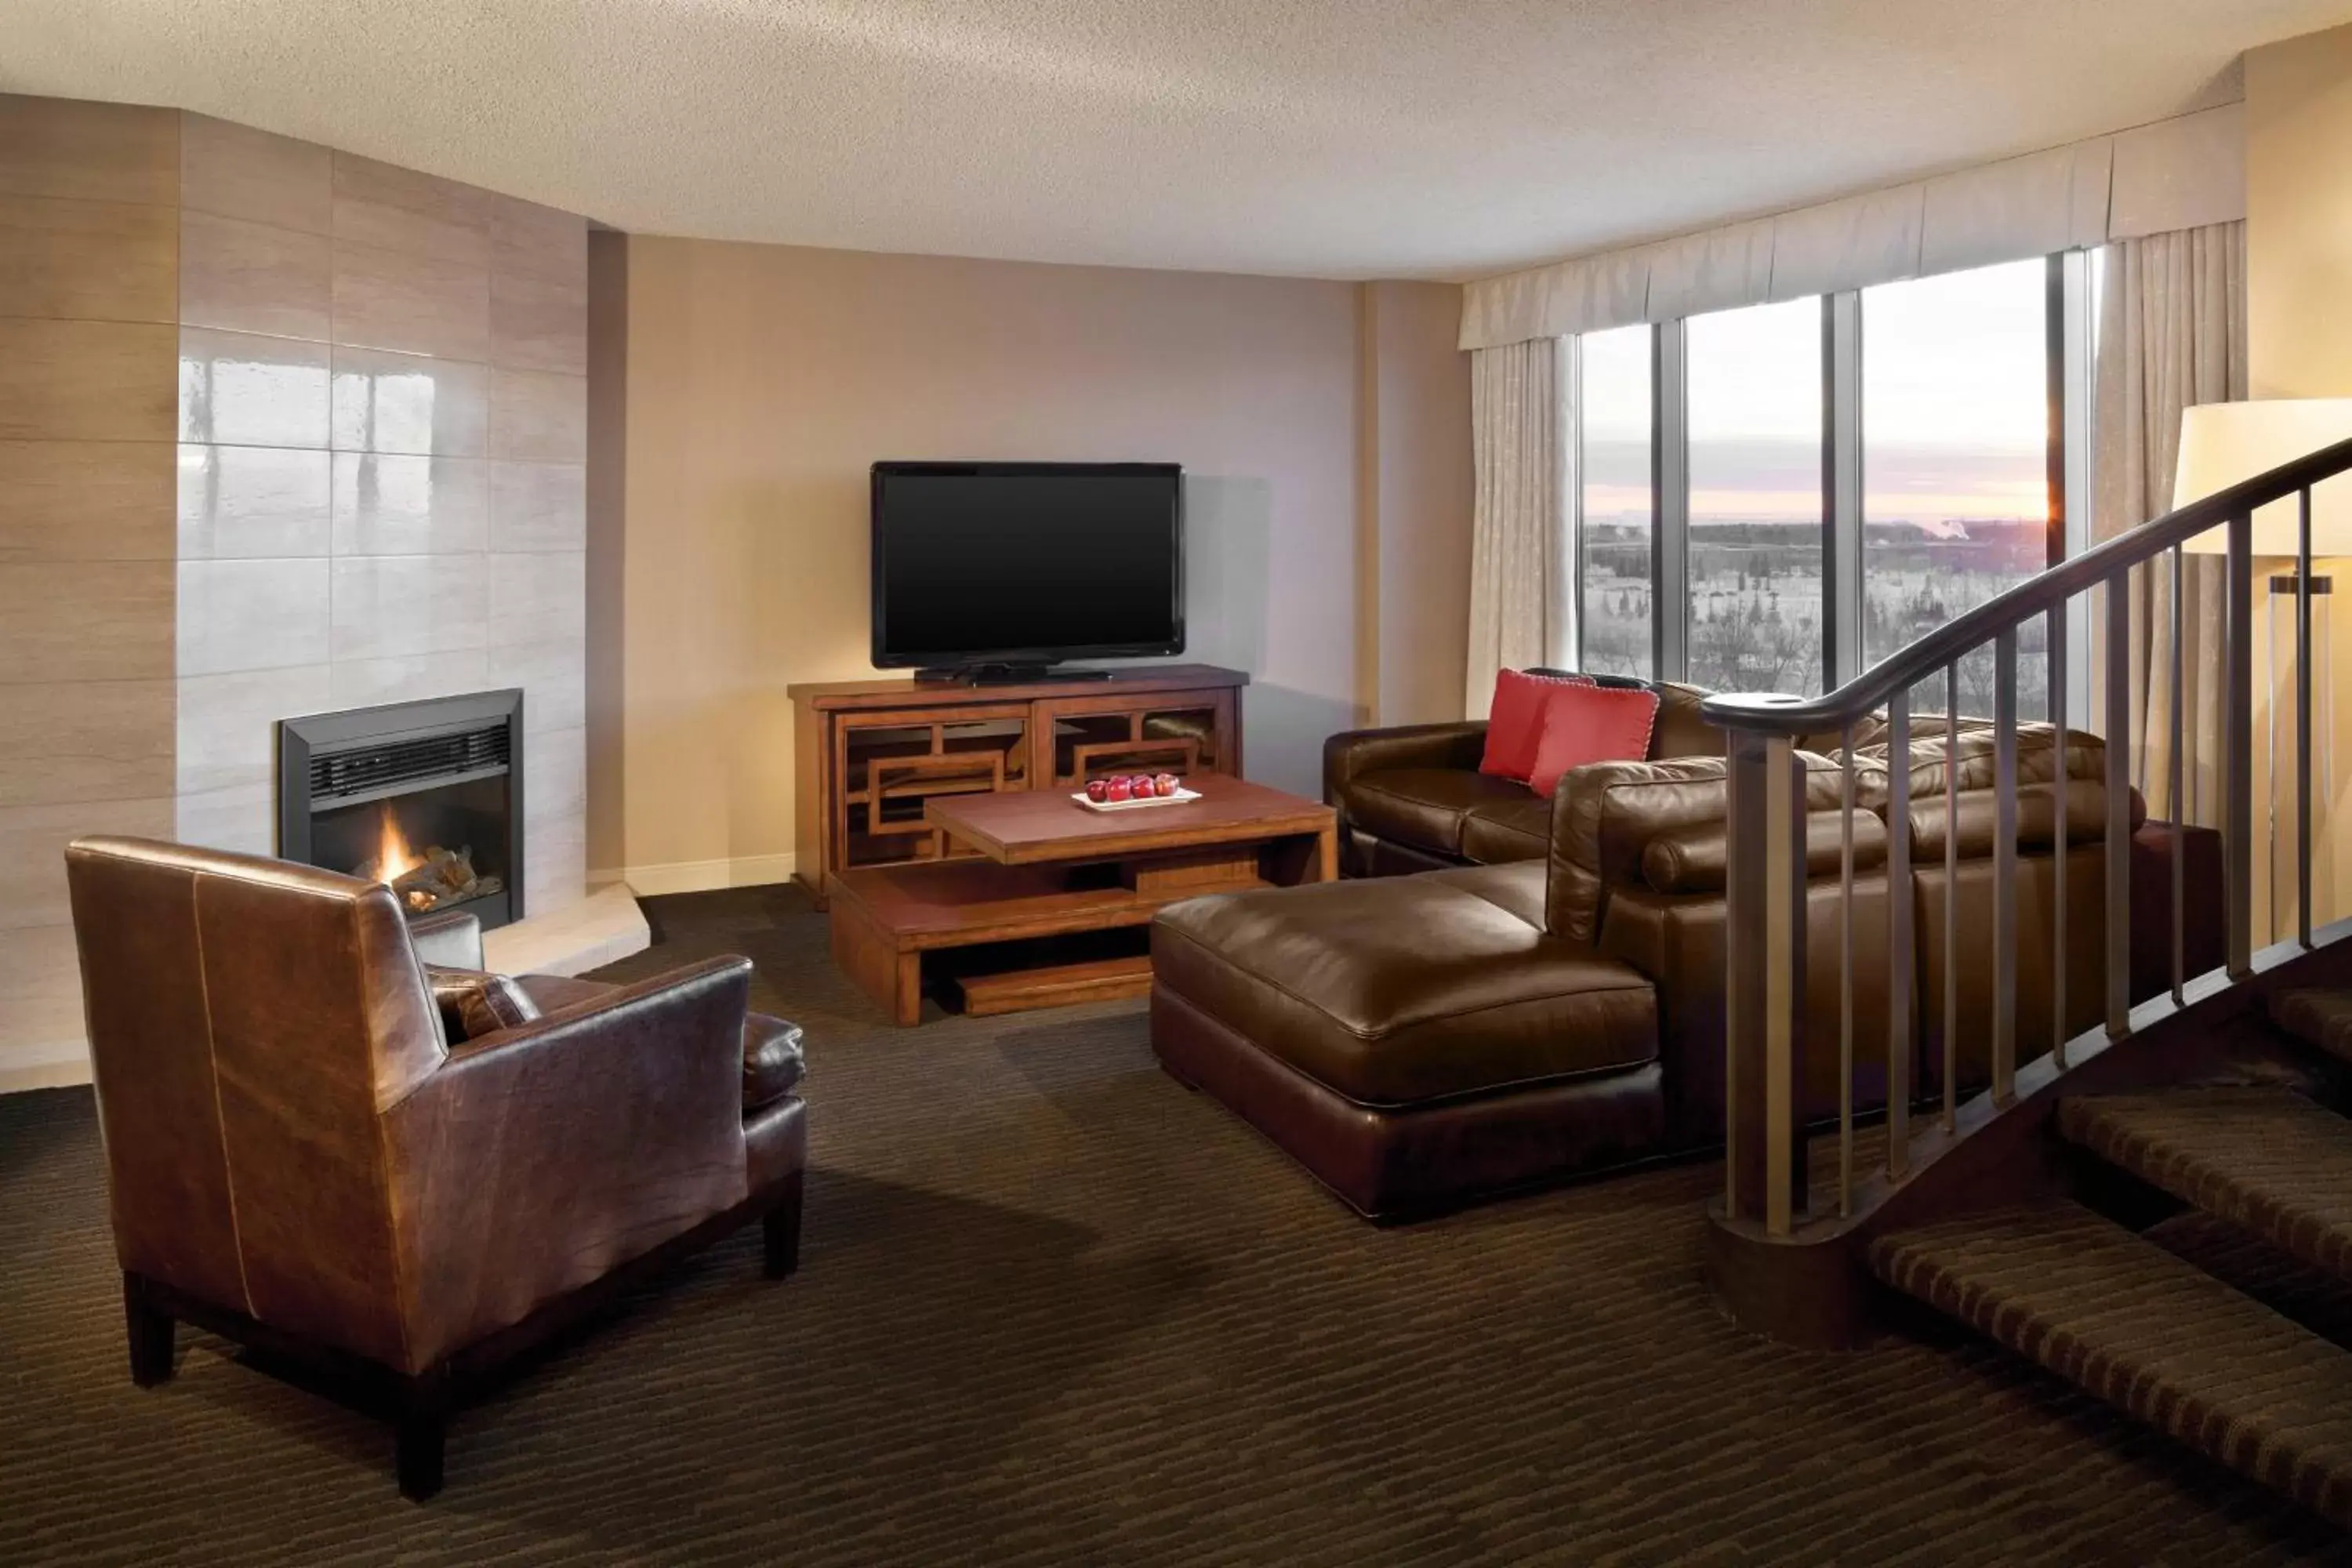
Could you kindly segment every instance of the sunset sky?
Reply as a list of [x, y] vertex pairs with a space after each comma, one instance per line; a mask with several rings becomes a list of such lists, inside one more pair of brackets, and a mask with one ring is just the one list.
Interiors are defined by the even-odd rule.
[[[1866, 515], [1874, 521], [2041, 517], [2046, 506], [2044, 452], [2046, 405], [2042, 262], [2032, 260], [1869, 289], [1863, 297]], [[1813, 299], [1690, 318], [1688, 338], [1694, 519], [1819, 519], [1821, 305]], [[1649, 328], [1636, 325], [1582, 339], [1585, 512], [1593, 519], [1648, 510]]]

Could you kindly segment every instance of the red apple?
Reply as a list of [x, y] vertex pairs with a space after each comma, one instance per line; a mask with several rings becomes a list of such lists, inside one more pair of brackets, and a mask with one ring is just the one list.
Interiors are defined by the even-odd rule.
[[1108, 801], [1116, 803], [1129, 800], [1132, 795], [1132, 781], [1125, 775], [1110, 779], [1107, 785]]
[[1108, 796], [1108, 781], [1099, 778], [1087, 780], [1085, 785], [1085, 794], [1089, 801], [1097, 804], [1105, 802]]
[[1172, 796], [1180, 787], [1181, 782], [1176, 774], [1170, 773], [1161, 773], [1153, 780], [1156, 795], [1163, 797]]
[[1132, 791], [1137, 797], [1150, 797], [1153, 793], [1153, 775], [1139, 773], [1132, 778]]

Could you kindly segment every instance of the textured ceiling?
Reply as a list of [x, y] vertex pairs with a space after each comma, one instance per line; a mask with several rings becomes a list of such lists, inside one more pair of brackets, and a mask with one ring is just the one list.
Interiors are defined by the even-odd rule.
[[1470, 276], [1782, 207], [2137, 124], [2236, 96], [2235, 57], [2252, 46], [2352, 19], [2349, 0], [0, 0], [0, 89], [163, 103], [214, 113], [561, 205], [634, 231], [917, 252], [1323, 276]]

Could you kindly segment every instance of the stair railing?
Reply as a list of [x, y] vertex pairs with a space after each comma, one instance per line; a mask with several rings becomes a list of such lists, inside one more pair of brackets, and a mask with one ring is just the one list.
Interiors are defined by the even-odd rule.
[[[1885, 710], [1886, 926], [1885, 1181], [1899, 1184], [1912, 1171], [1915, 940], [1910, 820], [1914, 688], [1943, 677], [1944, 931], [1940, 1131], [1956, 1128], [1961, 933], [1958, 929], [1959, 665], [1990, 647], [1994, 672], [1990, 1101], [1995, 1110], [2014, 1101], [2017, 1081], [2019, 630], [2039, 618], [2046, 621], [2052, 731], [2053, 1066], [2067, 1067], [2068, 629], [2077, 601], [2103, 626], [2104, 794], [2104, 1028], [2112, 1040], [2131, 1033], [2131, 572], [2168, 557], [2170, 575], [2170, 811], [2179, 827], [2184, 774], [2182, 552], [2189, 540], [2225, 528], [2221, 790], [2227, 979], [2244, 980], [2252, 967], [2252, 512], [2292, 497], [2299, 502], [2294, 651], [2297, 941], [2311, 946], [2312, 488], [2352, 468], [2352, 440], [2315, 452], [2138, 527], [2037, 575], [1919, 639], [1834, 691], [1811, 700], [1768, 693], [1711, 696], [1702, 711], [1729, 735], [1726, 1219], [1779, 1239], [1833, 1218], [1814, 1209], [1803, 1097], [1808, 1054], [1833, 1043], [1807, 1037], [1807, 779], [1798, 737], [1839, 734], [1838, 1079], [1836, 1219], [1851, 1215], [1855, 1185], [1856, 900], [1857, 728]], [[2171, 835], [2171, 991], [2177, 1004], [2187, 984], [2182, 834]]]

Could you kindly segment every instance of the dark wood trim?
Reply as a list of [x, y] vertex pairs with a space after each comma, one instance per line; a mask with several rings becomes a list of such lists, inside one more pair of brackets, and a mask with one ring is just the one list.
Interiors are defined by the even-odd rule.
[[424, 1501], [442, 1489], [446, 1428], [453, 1414], [528, 1364], [530, 1355], [689, 1257], [758, 1219], [764, 1226], [763, 1266], [769, 1279], [782, 1279], [796, 1268], [804, 1173], [797, 1170], [735, 1205], [541, 1307], [520, 1321], [466, 1346], [423, 1373], [407, 1374], [366, 1357], [280, 1329], [142, 1275], [125, 1272], [123, 1282], [133, 1382], [151, 1387], [170, 1376], [175, 1324], [184, 1322], [317, 1374], [316, 1391], [371, 1415], [389, 1416], [395, 1428], [395, 1468], [402, 1495]]

